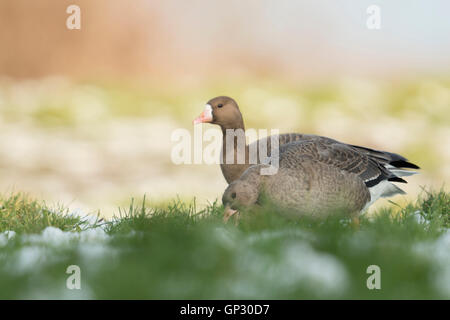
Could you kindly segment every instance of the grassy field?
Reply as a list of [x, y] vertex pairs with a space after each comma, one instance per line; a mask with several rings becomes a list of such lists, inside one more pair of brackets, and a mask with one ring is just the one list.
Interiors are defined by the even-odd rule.
[[[188, 203], [177, 200], [166, 206], [154, 207], [144, 202], [131, 204], [112, 219], [106, 220], [72, 214], [62, 206], [52, 207], [21, 194], [14, 194], [0, 199], [0, 299], [76, 299], [80, 298], [95, 299], [239, 299], [243, 298], [280, 299], [328, 298], [359, 299], [446, 299], [450, 298], [450, 193], [424, 191], [418, 200], [401, 208], [393, 204], [361, 220], [360, 228], [356, 228], [344, 219], [330, 219], [323, 221], [308, 220], [288, 221], [273, 212], [245, 212], [238, 226], [222, 223], [223, 207], [216, 202], [201, 210], [196, 209], [195, 202]], [[66, 268], [71, 265], [79, 266], [81, 273], [81, 289], [68, 290]], [[371, 265], [378, 265], [381, 271], [381, 289], [368, 290], [366, 283], [369, 276], [366, 269]]]
[[[315, 84], [268, 78], [227, 79], [182, 85], [159, 83], [126, 83], [95, 80], [75, 81], [62, 77], [49, 77], [44, 79], [19, 81], [0, 78], [0, 195], [0, 215], [0, 298], [54, 298], [59, 299], [96, 298], [342, 298], [346, 299], [419, 298], [450, 298], [450, 209], [448, 184], [439, 192], [424, 192], [417, 198], [421, 184], [437, 189], [450, 178], [449, 136], [450, 79], [436, 77], [391, 81], [346, 78]], [[392, 198], [397, 205], [379, 201], [357, 230], [347, 220], [333, 219], [325, 221], [287, 221], [272, 212], [248, 212], [238, 226], [222, 224], [223, 206], [212, 201], [222, 194], [226, 184], [217, 165], [175, 165], [170, 158], [172, 146], [171, 135], [178, 128], [193, 130], [191, 120], [201, 112], [206, 101], [219, 94], [231, 95], [239, 102], [248, 128], [281, 128], [280, 132], [300, 132], [324, 135], [349, 143], [400, 153], [421, 167], [421, 174], [411, 177], [403, 187], [409, 195]], [[70, 290], [66, 287], [67, 267], [75, 264], [81, 269], [81, 290]], [[367, 267], [378, 265], [381, 271], [381, 290], [369, 290], [365, 284], [368, 278]], [[147, 194], [147, 204], [142, 201], [142, 194]], [[86, 213], [99, 212], [98, 218]], [[127, 206], [117, 214], [118, 206]], [[137, 199], [129, 206], [131, 196]], [[30, 195], [18, 194], [15, 189]]]
[[[323, 135], [348, 143], [399, 153], [421, 167], [420, 174], [410, 178], [404, 188], [408, 195], [394, 198], [395, 202], [413, 201], [420, 191], [421, 185], [437, 188], [450, 179], [450, 148], [443, 147], [450, 145], [450, 77], [423, 77], [415, 79], [381, 80], [358, 78], [343, 78], [314, 83], [267, 77], [222, 77], [204, 82], [181, 84], [167, 83], [88, 80], [84, 81], [61, 77], [50, 77], [33, 80], [14, 80], [0, 77], [0, 195], [16, 190], [23, 191], [39, 199], [63, 203], [69, 207], [88, 212], [100, 210], [105, 218], [110, 218], [118, 206], [127, 206], [131, 197], [139, 198], [146, 193], [151, 203], [171, 201], [176, 195], [186, 202], [196, 196], [198, 208], [203, 208], [222, 194], [227, 185], [217, 165], [175, 165], [171, 159], [171, 152], [176, 143], [170, 140], [173, 132], [181, 128], [193, 132], [192, 120], [199, 115], [208, 99], [218, 95], [230, 95], [238, 101], [248, 129], [280, 129], [280, 133], [295, 132]], [[214, 128], [219, 131], [217, 126], [204, 124], [204, 131]], [[386, 204], [380, 201], [376, 206]], [[205, 140], [204, 147], [210, 145]]]

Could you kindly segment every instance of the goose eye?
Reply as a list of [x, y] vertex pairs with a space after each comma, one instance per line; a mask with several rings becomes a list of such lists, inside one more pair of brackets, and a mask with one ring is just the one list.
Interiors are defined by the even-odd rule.
[[236, 198], [236, 194], [234, 191], [231, 195], [231, 196], [234, 200]]
[[216, 107], [221, 108], [223, 107], [223, 104], [217, 104], [219, 105]]

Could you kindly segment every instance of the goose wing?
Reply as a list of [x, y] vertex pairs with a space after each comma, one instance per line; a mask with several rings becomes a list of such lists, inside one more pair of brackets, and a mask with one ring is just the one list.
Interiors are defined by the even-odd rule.
[[333, 166], [345, 171], [356, 174], [363, 180], [367, 187], [372, 187], [384, 180], [400, 182], [407, 182], [388, 170], [384, 164], [388, 163], [388, 159], [380, 160], [372, 156], [353, 147], [328, 138], [318, 136], [307, 139], [293, 142], [280, 146], [280, 166], [294, 167], [304, 159], [309, 159]]

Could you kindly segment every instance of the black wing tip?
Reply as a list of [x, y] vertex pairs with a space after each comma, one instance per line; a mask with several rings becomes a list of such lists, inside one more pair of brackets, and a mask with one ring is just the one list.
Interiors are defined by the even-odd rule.
[[399, 177], [396, 176], [388, 178], [388, 181], [398, 182], [403, 183], [407, 183], [407, 181]]
[[420, 169], [420, 167], [416, 165], [405, 160], [397, 160], [395, 161], [391, 161], [389, 164], [395, 167], [400, 168], [407, 168], [416, 169]]

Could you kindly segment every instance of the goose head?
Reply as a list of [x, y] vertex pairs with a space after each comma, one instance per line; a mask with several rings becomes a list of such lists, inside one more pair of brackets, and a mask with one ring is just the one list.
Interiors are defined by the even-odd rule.
[[193, 122], [194, 124], [203, 123], [209, 123], [216, 124], [226, 129], [240, 128], [243, 127], [243, 122], [241, 113], [237, 104], [234, 99], [226, 96], [220, 96], [212, 99], [208, 101], [203, 112]]
[[238, 214], [241, 209], [250, 207], [256, 204], [259, 196], [259, 191], [257, 185], [247, 182], [248, 181], [237, 180], [229, 185], [225, 191], [222, 198], [223, 205], [225, 206], [224, 221], [227, 222], [232, 215]]

